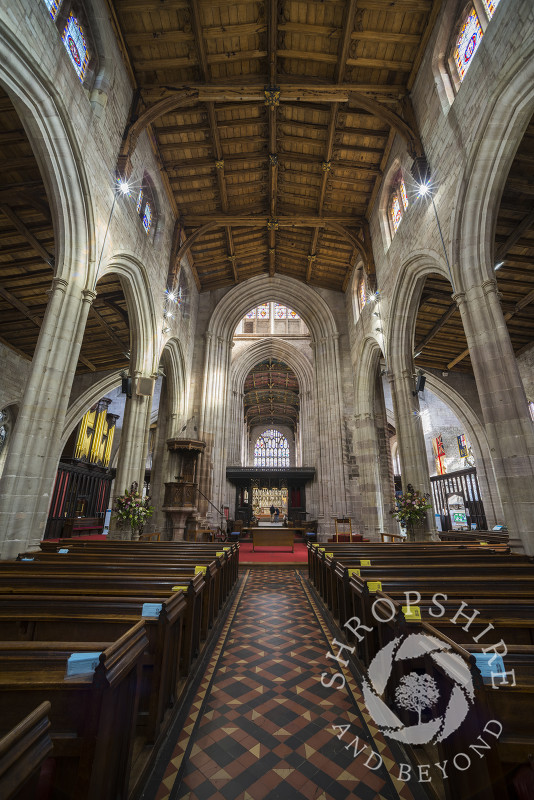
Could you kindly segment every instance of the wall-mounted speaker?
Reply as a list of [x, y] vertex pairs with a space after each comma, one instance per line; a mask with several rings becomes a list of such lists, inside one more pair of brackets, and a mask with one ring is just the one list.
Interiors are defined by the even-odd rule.
[[425, 387], [426, 382], [426, 378], [424, 375], [420, 374], [417, 377], [416, 381], [415, 388], [416, 393], [423, 392]]
[[126, 394], [128, 398], [132, 398], [132, 379], [129, 377], [122, 377], [121, 384], [121, 393]]

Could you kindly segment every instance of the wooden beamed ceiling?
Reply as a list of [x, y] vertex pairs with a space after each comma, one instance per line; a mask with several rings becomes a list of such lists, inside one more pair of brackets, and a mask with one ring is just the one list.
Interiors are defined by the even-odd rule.
[[254, 366], [245, 379], [244, 390], [244, 418], [249, 430], [254, 425], [259, 424], [267, 426], [274, 425], [288, 425], [294, 432], [299, 416], [299, 386], [297, 377], [294, 373], [285, 363], [272, 359], [267, 359]]
[[[215, 222], [179, 253], [189, 252], [200, 290], [231, 286], [257, 274], [286, 274], [311, 284], [344, 291], [358, 256], [362, 256], [368, 270], [373, 271], [367, 222], [396, 129], [416, 151], [419, 141], [409, 111], [407, 95], [440, 0], [401, 0], [393, 5], [387, 0], [297, 1], [291, 0], [215, 0], [165, 1], [143, 4], [130, 0], [108, 0], [126, 61], [139, 98], [118, 164], [126, 171], [138, 135], [150, 123], [157, 152], [166, 177], [172, 207], [180, 218], [186, 239], [209, 222]], [[329, 216], [337, 225], [321, 223]]]
[[[2, 187], [0, 191], [0, 341], [27, 360], [32, 359], [45, 313], [55, 265], [55, 239], [51, 211], [42, 177], [30, 143], [19, 117], [9, 97], [0, 88], [0, 141], [2, 145]], [[91, 308], [76, 372], [92, 372], [127, 367], [130, 347], [130, 330], [125, 298], [117, 276], [108, 275], [97, 284], [97, 296]]]

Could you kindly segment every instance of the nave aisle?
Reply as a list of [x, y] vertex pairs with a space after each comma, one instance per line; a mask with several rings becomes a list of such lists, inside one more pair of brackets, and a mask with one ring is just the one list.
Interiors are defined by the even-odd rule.
[[[245, 572], [239, 591], [190, 708], [188, 718], [172, 731], [166, 748], [143, 796], [143, 800], [231, 800], [343, 800], [354, 797], [369, 800], [401, 798], [411, 800], [414, 796], [405, 784], [395, 784], [385, 768], [373, 771], [363, 765], [371, 748], [379, 753], [390, 770], [397, 761], [383, 739], [372, 725], [355, 682], [342, 691], [321, 687], [321, 673], [326, 670], [331, 675], [333, 662], [326, 659], [332, 638], [298, 570], [255, 568]], [[369, 744], [366, 755], [353, 759], [353, 752], [337, 739], [331, 725], [351, 722], [351, 733]]]

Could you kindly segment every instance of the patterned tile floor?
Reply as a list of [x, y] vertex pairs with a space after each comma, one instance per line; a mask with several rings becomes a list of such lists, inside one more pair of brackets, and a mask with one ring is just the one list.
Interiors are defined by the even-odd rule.
[[[372, 725], [356, 683], [346, 670], [347, 683], [343, 691], [321, 686], [321, 672], [334, 673], [332, 661], [326, 659], [332, 638], [299, 571], [254, 568], [246, 573], [168, 763], [155, 794], [144, 794], [152, 800], [233, 800], [343, 800], [348, 797], [363, 800], [413, 800], [408, 786], [391, 778], [396, 762], [385, 741]], [[371, 749], [380, 754], [385, 765], [375, 771], [364, 765]], [[368, 745], [364, 753], [355, 758], [353, 750], [345, 745], [357, 736]], [[339, 741], [331, 725], [350, 723], [350, 735]], [[377, 761], [372, 757], [368, 766], [376, 766]]]

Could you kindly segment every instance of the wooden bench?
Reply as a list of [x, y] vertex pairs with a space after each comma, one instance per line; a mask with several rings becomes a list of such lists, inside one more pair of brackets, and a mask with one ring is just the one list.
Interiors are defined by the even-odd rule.
[[[365, 668], [381, 648], [396, 638], [409, 632], [422, 632], [441, 641], [463, 660], [471, 673], [475, 690], [475, 700], [466, 718], [457, 731], [434, 746], [426, 745], [426, 752], [415, 759], [422, 763], [452, 762], [457, 753], [468, 752], [472, 757], [470, 771], [449, 770], [444, 792], [447, 800], [468, 797], [474, 800], [510, 800], [516, 796], [512, 787], [513, 774], [518, 767], [529, 763], [534, 749], [534, 737], [531, 721], [534, 711], [534, 569], [531, 559], [506, 552], [507, 547], [467, 545], [450, 542], [432, 546], [428, 543], [378, 546], [337, 548], [331, 557], [324, 550], [310, 554], [310, 574], [334, 611], [341, 578], [349, 585], [350, 606], [338, 616], [357, 616], [371, 631], [358, 630], [361, 642], [346, 627], [347, 639], [357, 647], [355, 654]], [[440, 661], [422, 653], [419, 659], [395, 662], [393, 678], [387, 683], [384, 699], [389, 708], [397, 708], [394, 692], [405, 670], [424, 672], [434, 677], [440, 689], [440, 698], [449, 698], [454, 686], [453, 678], [443, 669]], [[483, 680], [475, 659], [484, 647], [501, 641], [506, 642], [505, 669], [515, 669], [516, 685], [503, 685], [497, 690]], [[491, 718], [503, 723], [503, 734], [484, 758], [475, 757], [469, 749]], [[405, 615], [406, 592], [421, 594], [417, 604], [421, 620]], [[479, 612], [465, 631], [466, 619], [452, 620], [464, 602], [468, 603], [465, 613]], [[375, 600], [386, 610], [387, 621], [380, 621], [371, 611]], [[431, 608], [437, 613], [433, 598], [437, 592], [448, 597], [438, 597], [444, 614], [437, 618], [429, 613]], [[399, 713], [404, 724], [414, 724], [405, 710]]]
[[[50, 734], [54, 747], [53, 795], [80, 800], [114, 800], [118, 797], [127, 797], [133, 754], [142, 662], [147, 645], [144, 622], [140, 621], [113, 643], [98, 642], [0, 642], [0, 701], [4, 726], [12, 726], [20, 720], [20, 716], [31, 712], [35, 704], [50, 700]], [[67, 677], [67, 663], [70, 655], [78, 652], [100, 652], [95, 672]]]
[[50, 703], [46, 700], [8, 731], [4, 731], [5, 719], [0, 715], [0, 796], [5, 800], [25, 800], [38, 796], [38, 786], [42, 765], [52, 752], [53, 746], [49, 733], [50, 723], [48, 716], [50, 712]]
[[[209, 550], [197, 545], [196, 552], [173, 543], [141, 542], [116, 543], [109, 548], [106, 541], [69, 540], [59, 543], [44, 543], [43, 552], [32, 552], [15, 561], [0, 562], [0, 660], [19, 664], [18, 673], [27, 672], [27, 682], [18, 683], [12, 697], [22, 697], [22, 692], [34, 692], [33, 683], [39, 683], [38, 671], [43, 663], [48, 682], [48, 666], [57, 664], [72, 651], [93, 649], [104, 652], [139, 623], [144, 633], [143, 653], [135, 667], [136, 693], [129, 698], [133, 704], [132, 735], [122, 756], [113, 758], [125, 784], [113, 783], [108, 795], [88, 785], [87, 798], [124, 797], [141, 785], [173, 716], [171, 705], [177, 708], [193, 658], [200, 652], [201, 631], [205, 626], [203, 612], [208, 585], [214, 587], [212, 613], [214, 618], [235, 582], [238, 572], [238, 549], [230, 546], [211, 545]], [[84, 789], [77, 791], [80, 752], [63, 751], [65, 744], [62, 740], [54, 777], [56, 795], [74, 800], [85, 796]], [[53, 667], [52, 682], [47, 683], [54, 711], [54, 697], [63, 697], [64, 687], [58, 688], [60, 669]], [[161, 610], [158, 616], [140, 619], [144, 603], [160, 604]], [[85, 774], [104, 767], [89, 754], [82, 766]], [[7, 678], [0, 666], [0, 700], [8, 701], [9, 693], [2, 694]], [[75, 767], [74, 776], [67, 770], [65, 758]], [[55, 745], [58, 736], [52, 719]], [[57, 549], [67, 549], [69, 553], [59, 554]], [[70, 730], [63, 721], [61, 731]], [[100, 728], [94, 738], [101, 738]], [[127, 775], [121, 774], [124, 763]], [[183, 590], [173, 591], [178, 584]], [[122, 739], [118, 730], [115, 738]]]

